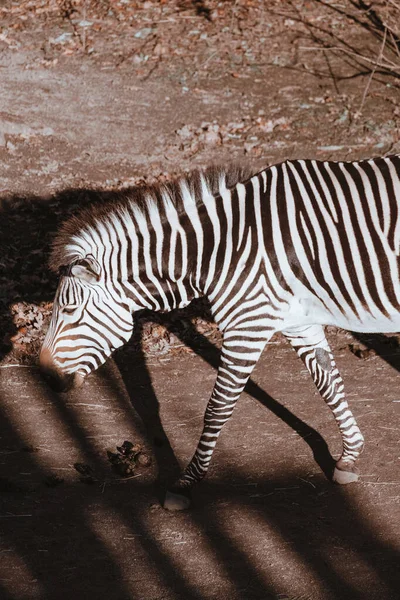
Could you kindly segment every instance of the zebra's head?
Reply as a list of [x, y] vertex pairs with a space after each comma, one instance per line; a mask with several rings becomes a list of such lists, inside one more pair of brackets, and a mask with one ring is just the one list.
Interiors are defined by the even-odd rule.
[[133, 318], [131, 309], [121, 287], [114, 286], [112, 281], [108, 280], [100, 263], [93, 255], [87, 255], [76, 260], [61, 269], [61, 275], [54, 302], [51, 322], [43, 344], [40, 356], [40, 366], [43, 373], [53, 388], [58, 391], [67, 391], [73, 387], [79, 387], [89, 373], [101, 366], [115, 349], [119, 348], [130, 339], [133, 328]]

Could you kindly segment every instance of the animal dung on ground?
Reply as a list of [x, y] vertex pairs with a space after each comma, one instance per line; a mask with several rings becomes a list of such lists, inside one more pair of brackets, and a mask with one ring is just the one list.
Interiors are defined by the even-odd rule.
[[128, 441], [124, 441], [122, 445], [116, 447], [117, 452], [111, 449], [107, 450], [108, 458], [114, 470], [122, 477], [128, 477], [134, 475], [137, 468], [140, 467], [149, 467], [152, 461], [150, 456], [142, 451], [142, 447], [138, 444], [134, 444]]

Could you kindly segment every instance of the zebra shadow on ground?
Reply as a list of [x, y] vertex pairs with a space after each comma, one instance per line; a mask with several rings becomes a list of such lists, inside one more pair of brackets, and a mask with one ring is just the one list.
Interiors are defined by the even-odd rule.
[[[77, 591], [98, 598], [144, 598], [140, 574], [134, 579], [127, 575], [126, 564], [134, 570], [135, 566], [123, 551], [118, 552], [96, 524], [104, 516], [110, 525], [141, 539], [141, 558], [148, 577], [158, 576], [162, 591], [146, 597], [209, 599], [209, 590], [204, 592], [172, 549], [166, 549], [160, 541], [158, 527], [165, 527], [167, 519], [174, 519], [175, 528], [197, 532], [211, 549], [199, 568], [213, 569], [215, 558], [231, 582], [232, 598], [276, 598], [280, 586], [268, 579], [268, 568], [257, 562], [244, 539], [238, 540], [223, 506], [228, 504], [234, 516], [249, 515], [245, 532], [257, 525], [267, 537], [273, 533], [290, 545], [292, 551], [327, 591], [327, 598], [367, 598], [340, 565], [343, 555], [349, 554], [369, 572], [374, 582], [382, 585], [379, 598], [396, 597], [399, 553], [391, 544], [380, 541], [357, 506], [350, 501], [345, 492], [322, 479], [318, 494], [307, 488], [295, 486], [292, 478], [258, 480], [256, 497], [249, 496], [243, 475], [226, 466], [226, 478], [207, 480], [198, 488], [197, 507], [185, 515], [163, 516], [152, 525], [148, 515], [154, 488], [137, 483], [130, 488], [116, 486], [105, 495], [96, 487], [83, 489], [79, 485], [49, 489], [41, 487], [32, 490], [8, 477], [9, 469], [36, 473], [39, 479], [45, 479], [50, 471], [48, 465], [42, 463], [34, 452], [20, 450], [28, 443], [20, 434], [20, 422], [2, 407], [0, 437], [2, 444], [4, 476], [0, 482], [5, 550], [13, 553], [25, 566], [33, 585], [38, 582], [39, 598], [70, 598]], [[110, 193], [87, 190], [68, 190], [47, 198], [7, 198], [1, 204], [0, 317], [3, 338], [2, 355], [10, 349], [9, 341], [15, 330], [8, 307], [15, 302], [51, 302], [58, 281], [47, 269], [46, 263], [51, 241], [61, 222], [80, 206], [110, 199]], [[179, 463], [161, 423], [158, 400], [147, 368], [144, 352], [136, 351], [137, 338], [132, 345], [116, 353], [115, 360], [135, 409], [143, 421], [159, 467], [157, 489], [160, 499], [167, 484], [179, 473]], [[295, 431], [308, 445], [323, 473], [329, 477], [333, 467], [333, 459], [322, 436], [250, 380], [246, 391]], [[44, 412], [51, 405], [88, 462], [96, 465], [98, 458], [85, 429], [71, 412], [63, 397], [52, 393], [42, 384], [36, 371], [26, 369], [32, 388], [39, 385]], [[182, 325], [179, 312], [161, 317], [166, 327], [215, 369], [219, 351], [193, 328]], [[399, 371], [399, 358], [392, 344], [389, 354], [380, 336], [361, 336], [360, 341], [371, 346]], [[0, 598], [18, 600], [25, 596], [12, 593], [12, 577], [20, 577], [20, 568], [14, 565], [0, 580]], [[7, 381], [9, 371], [3, 369], [2, 380], [11, 394], [12, 381]], [[333, 540], [337, 555], [328, 549], [328, 539]], [[276, 491], [280, 488], [293, 491], [284, 497]], [[62, 593], [57, 586], [61, 572], [63, 583]], [[140, 338], [141, 319], [135, 335]], [[268, 563], [268, 549], [261, 556]], [[132, 357], [136, 368], [132, 377]]]

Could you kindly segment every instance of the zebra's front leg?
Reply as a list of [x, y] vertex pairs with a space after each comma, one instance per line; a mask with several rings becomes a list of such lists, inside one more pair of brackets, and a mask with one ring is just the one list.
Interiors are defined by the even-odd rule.
[[359, 472], [355, 465], [357, 459], [363, 449], [364, 439], [345, 398], [343, 381], [335, 363], [333, 355], [325, 336], [323, 327], [319, 325], [314, 325], [283, 332], [294, 348], [308, 369], [319, 392], [324, 400], [331, 410], [341, 433], [343, 446], [342, 454], [335, 467], [332, 480], [340, 484], [347, 484], [358, 480]]
[[164, 506], [168, 510], [182, 510], [188, 508], [190, 504], [190, 492], [193, 485], [203, 479], [208, 470], [214, 449], [223, 426], [229, 419], [238, 400], [265, 346], [272, 333], [259, 334], [259, 338], [246, 338], [246, 333], [225, 332], [219, 369], [213, 391], [205, 412], [203, 430], [195, 454], [177, 482], [167, 491]]

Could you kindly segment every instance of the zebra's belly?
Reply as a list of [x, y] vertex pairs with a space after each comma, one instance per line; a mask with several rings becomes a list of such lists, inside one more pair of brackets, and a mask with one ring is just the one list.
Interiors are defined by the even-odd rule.
[[400, 332], [400, 312], [395, 313], [395, 314], [387, 316], [383, 315], [379, 316], [374, 316], [368, 313], [361, 315], [361, 319], [347, 319], [344, 317], [333, 324], [341, 328], [357, 332], [374, 333], [393, 333]]
[[319, 299], [312, 296], [307, 297], [294, 298], [287, 306], [287, 311], [283, 316], [282, 328], [287, 329], [315, 324], [336, 326], [347, 330], [368, 333], [393, 333], [400, 332], [400, 306], [398, 312], [394, 309], [390, 314], [386, 315], [376, 310], [375, 314], [364, 309], [360, 311], [357, 318], [355, 315], [346, 315], [338, 311], [332, 311], [325, 307]]

